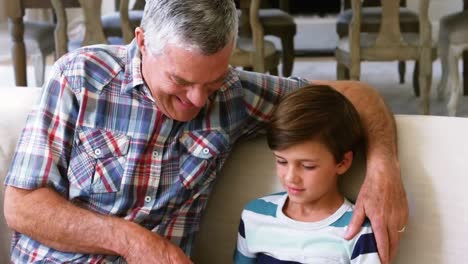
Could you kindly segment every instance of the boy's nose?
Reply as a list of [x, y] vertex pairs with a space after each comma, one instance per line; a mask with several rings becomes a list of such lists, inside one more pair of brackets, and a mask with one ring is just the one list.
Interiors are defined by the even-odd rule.
[[285, 178], [287, 182], [292, 183], [296, 183], [298, 182], [298, 178], [296, 170], [292, 167], [288, 168]]

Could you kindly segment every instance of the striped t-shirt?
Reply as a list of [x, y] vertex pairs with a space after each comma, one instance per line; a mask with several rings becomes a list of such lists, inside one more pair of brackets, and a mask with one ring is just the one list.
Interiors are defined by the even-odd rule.
[[345, 199], [343, 204], [337, 211], [327, 218], [316, 222], [302, 222], [294, 220], [285, 215], [282, 210], [288, 195], [283, 192], [254, 200], [248, 203], [243, 211], [239, 227], [237, 246], [234, 256], [234, 263], [238, 264], [255, 263], [273, 263], [277, 264], [286, 263], [312, 263], [316, 264], [327, 263], [380, 263], [375, 238], [368, 220], [364, 223], [359, 233], [351, 241], [343, 238], [353, 212], [353, 204]]

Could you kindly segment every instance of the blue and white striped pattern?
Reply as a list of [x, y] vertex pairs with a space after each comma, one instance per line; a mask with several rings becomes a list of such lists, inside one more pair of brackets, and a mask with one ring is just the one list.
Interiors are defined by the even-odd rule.
[[[37, 111], [30, 116], [23, 132], [5, 184], [25, 189], [34, 189], [46, 186], [52, 188], [78, 206], [105, 215], [115, 215], [137, 223], [167, 238], [190, 254], [195, 233], [198, 229], [200, 214], [204, 207], [213, 182], [225, 161], [234, 144], [240, 137], [257, 133], [262, 124], [267, 121], [279, 98], [287, 92], [307, 84], [305, 80], [279, 78], [232, 69], [219, 91], [211, 97], [208, 103], [194, 120], [182, 123], [168, 118], [162, 114], [141, 75], [141, 55], [134, 41], [127, 46], [113, 46], [99, 45], [79, 49], [63, 57], [55, 64], [51, 77], [44, 87]], [[118, 263], [122, 261], [121, 257], [65, 253], [57, 251], [16, 232], [12, 244], [12, 262], [17, 263], [45, 262], [56, 263]]]
[[344, 203], [334, 214], [323, 220], [316, 222], [299, 222], [288, 217], [281, 211], [287, 198], [286, 192], [257, 199], [248, 203], [242, 213], [239, 229], [237, 246], [234, 256], [234, 262], [238, 264], [261, 263], [269, 264], [304, 263], [315, 263], [319, 264], [326, 263], [373, 263], [380, 263], [375, 240], [371, 227], [368, 221], [364, 223], [359, 234], [354, 239], [347, 241], [343, 237], [352, 216], [353, 206], [346, 198]]

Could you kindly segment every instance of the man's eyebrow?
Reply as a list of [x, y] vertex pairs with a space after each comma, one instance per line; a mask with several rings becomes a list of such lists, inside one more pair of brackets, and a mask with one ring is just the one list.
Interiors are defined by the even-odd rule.
[[215, 83], [223, 81], [228, 77], [230, 71], [229, 70], [227, 71], [221, 76], [215, 80], [209, 83]]
[[185, 85], [190, 85], [194, 83], [191, 82], [186, 80], [181, 77], [178, 76], [174, 74], [171, 74], [172, 78], [180, 84]]

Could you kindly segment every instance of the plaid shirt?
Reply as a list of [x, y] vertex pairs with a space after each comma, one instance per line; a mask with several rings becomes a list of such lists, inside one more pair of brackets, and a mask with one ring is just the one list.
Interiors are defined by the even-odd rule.
[[[213, 95], [195, 119], [188, 122], [178, 122], [163, 115], [144, 82], [141, 72], [141, 57], [137, 45], [133, 42], [127, 46], [113, 46], [99, 45], [79, 49], [63, 57], [55, 64], [51, 77], [44, 86], [38, 107], [29, 117], [18, 144], [5, 184], [30, 190], [48, 186], [76, 205], [101, 214], [118, 216], [137, 223], [144, 227], [169, 239], [190, 255], [195, 233], [198, 229], [201, 213], [204, 208], [216, 177], [236, 141], [241, 137], [255, 135], [267, 120], [279, 99], [285, 92], [308, 84], [305, 80], [279, 78], [232, 69], [221, 88]], [[16, 263], [120, 263], [125, 261], [120, 256], [112, 256], [64, 253], [45, 246], [23, 234], [15, 233], [12, 240], [12, 261]]]

